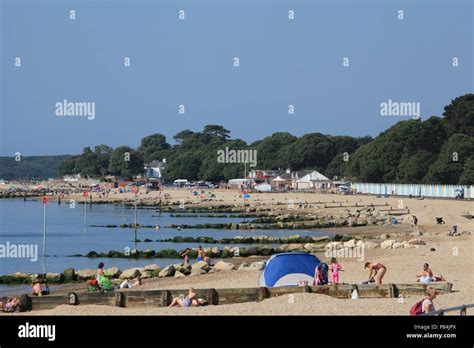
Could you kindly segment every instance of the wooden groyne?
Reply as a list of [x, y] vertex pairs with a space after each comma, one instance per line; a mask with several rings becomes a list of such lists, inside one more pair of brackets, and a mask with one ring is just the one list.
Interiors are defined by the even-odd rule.
[[[206, 300], [211, 305], [219, 305], [261, 301], [269, 298], [299, 293], [313, 293], [322, 294], [341, 299], [349, 299], [356, 289], [359, 298], [393, 298], [423, 296], [428, 288], [433, 288], [439, 293], [448, 293], [452, 291], [452, 284], [447, 282], [440, 283], [422, 284], [417, 283], [409, 284], [347, 284], [312, 286], [298, 286], [269, 288], [265, 287], [246, 288], [208, 289], [196, 289], [197, 297]], [[76, 293], [72, 292], [61, 295], [50, 295], [39, 297], [22, 294], [20, 306], [20, 311], [52, 309], [60, 305], [106, 305], [126, 308], [149, 307], [164, 307], [170, 304], [173, 298], [187, 293], [187, 289], [176, 289], [172, 290], [130, 290], [101, 293]]]

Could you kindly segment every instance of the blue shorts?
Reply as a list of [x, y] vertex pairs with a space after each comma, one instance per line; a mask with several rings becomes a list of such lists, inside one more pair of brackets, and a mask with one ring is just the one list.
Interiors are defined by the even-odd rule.
[[187, 297], [183, 299], [183, 306], [186, 307], [190, 307], [192, 302], [191, 299], [190, 299]]
[[203, 257], [199, 257], [201, 256], [197, 257], [197, 261], [203, 261]]

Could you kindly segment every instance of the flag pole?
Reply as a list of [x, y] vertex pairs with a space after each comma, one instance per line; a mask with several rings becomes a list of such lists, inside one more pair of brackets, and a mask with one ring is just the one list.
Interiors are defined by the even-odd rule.
[[86, 230], [87, 216], [87, 197], [86, 195], [82, 195], [84, 196], [84, 228], [83, 226], [84, 230], [84, 234], [86, 234]]
[[43, 227], [43, 252], [42, 263], [43, 273], [46, 274], [45, 261], [46, 240], [46, 210], [47, 198], [45, 195], [42, 200], [43, 206], [43, 216], [44, 220]]

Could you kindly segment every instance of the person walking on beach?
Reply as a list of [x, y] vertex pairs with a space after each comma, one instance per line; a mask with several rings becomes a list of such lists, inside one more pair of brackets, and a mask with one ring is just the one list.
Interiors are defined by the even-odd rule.
[[436, 293], [435, 289], [431, 288], [427, 289], [428, 297], [423, 300], [422, 305], [422, 312], [423, 314], [428, 313], [435, 311], [435, 307], [433, 301], [436, 297]]
[[410, 315], [414, 316], [422, 314], [430, 313], [435, 311], [435, 307], [433, 301], [436, 297], [436, 290], [432, 288], [428, 288], [427, 293], [428, 297], [425, 298], [420, 301], [419, 301], [412, 306], [410, 310]]
[[200, 262], [198, 261], [203, 261], [204, 259], [204, 252], [201, 245], [200, 247], [199, 245], [197, 252], [197, 261]]
[[339, 271], [342, 270], [342, 266], [338, 263], [336, 258], [332, 256], [331, 261], [330, 267], [332, 274], [331, 284], [338, 284], [339, 282]]
[[386, 272], [386, 268], [383, 264], [379, 263], [371, 262], [366, 262], [365, 265], [364, 269], [369, 269], [369, 278], [368, 276], [369, 284], [372, 280], [374, 280], [376, 284], [382, 284], [382, 280]]
[[189, 263], [189, 253], [190, 249], [188, 247], [181, 255], [183, 258], [184, 263]]
[[418, 225], [418, 218], [414, 215], [412, 215], [412, 221], [411, 226], [415, 228], [416, 228], [418, 227], [417, 223]]

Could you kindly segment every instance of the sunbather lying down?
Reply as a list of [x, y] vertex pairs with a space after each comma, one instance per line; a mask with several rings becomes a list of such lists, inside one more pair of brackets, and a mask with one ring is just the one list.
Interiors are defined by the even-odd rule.
[[15, 312], [16, 308], [19, 306], [20, 302], [20, 301], [18, 298], [14, 297], [12, 298], [4, 298], [0, 299], [0, 311], [5, 312]]
[[196, 298], [196, 294], [193, 288], [190, 288], [187, 296], [173, 298], [172, 302], [171, 303], [168, 307], [180, 306], [183, 307], [191, 307], [204, 306], [208, 304], [209, 303], [205, 300]]

